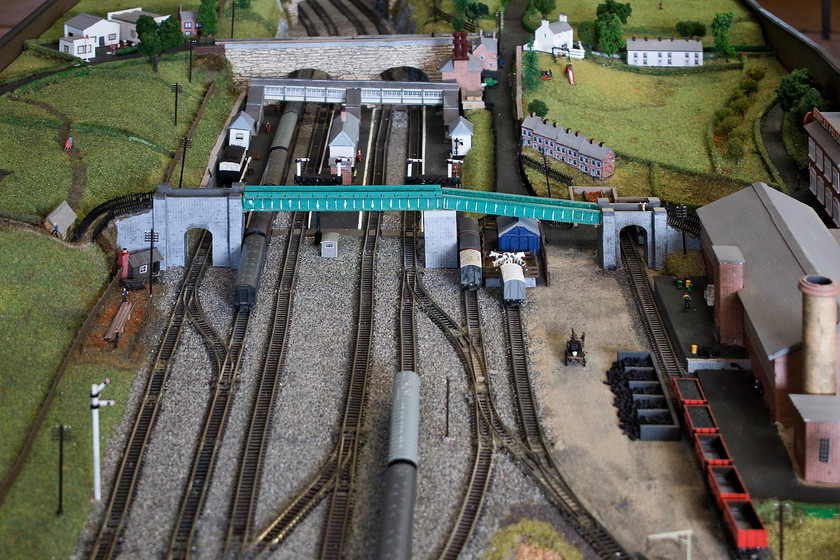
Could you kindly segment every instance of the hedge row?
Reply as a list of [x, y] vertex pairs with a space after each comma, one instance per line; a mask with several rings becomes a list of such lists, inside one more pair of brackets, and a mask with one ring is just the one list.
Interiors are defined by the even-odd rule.
[[134, 136], [128, 132], [117, 128], [90, 123], [82, 122], [73, 122], [73, 128], [81, 132], [93, 133], [125, 141], [139, 143], [151, 149], [168, 157], [174, 157], [175, 152], [148, 140]]
[[695, 74], [725, 71], [743, 68], [744, 61], [740, 60], [722, 64], [685, 67], [666, 67], [634, 66], [621, 62], [608, 60], [596, 55], [592, 59], [603, 66], [617, 70], [646, 75], [663, 76], [671, 76], [675, 74]]
[[45, 46], [52, 43], [46, 41], [34, 39], [24, 41], [24, 50], [29, 50], [45, 58], [50, 58], [60, 60], [64, 60], [75, 63], [81, 63], [82, 59], [71, 54], [62, 52], [54, 48]]
[[[650, 166], [651, 164], [655, 164], [657, 168], [655, 172], [658, 173], [659, 169], [665, 169], [677, 173], [698, 178], [709, 181], [719, 181], [723, 180], [748, 186], [751, 182], [731, 178], [720, 173], [716, 174], [685, 169], [675, 165], [655, 161], [637, 156], [620, 153], [620, 157], [632, 162]], [[714, 126], [710, 124], [709, 129], [709, 133]], [[651, 175], [655, 170], [651, 167]], [[650, 180], [653, 184], [653, 175]]]

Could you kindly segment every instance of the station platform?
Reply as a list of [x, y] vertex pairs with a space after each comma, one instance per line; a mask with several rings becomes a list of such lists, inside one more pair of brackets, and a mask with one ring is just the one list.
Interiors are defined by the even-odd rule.
[[[654, 279], [655, 293], [664, 318], [673, 337], [678, 343], [684, 364], [698, 378], [727, 447], [752, 499], [776, 499], [825, 504], [840, 504], [840, 487], [818, 484], [803, 484], [796, 475], [793, 464], [777, 427], [773, 421], [760, 393], [756, 389], [746, 348], [735, 346], [720, 346], [714, 339], [714, 309], [706, 304], [702, 294], [709, 280], [702, 278], [691, 278], [694, 288], [692, 293], [691, 308], [686, 309], [683, 302], [684, 289], [677, 288], [672, 277], [660, 276]], [[699, 349], [696, 355], [691, 352], [692, 344]]]

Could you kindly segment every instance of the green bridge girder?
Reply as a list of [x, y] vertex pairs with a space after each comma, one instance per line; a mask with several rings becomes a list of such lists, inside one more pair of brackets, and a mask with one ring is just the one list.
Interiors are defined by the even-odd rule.
[[303, 186], [245, 185], [241, 204], [244, 211], [401, 211], [452, 210], [485, 214], [534, 218], [542, 220], [590, 225], [600, 224], [601, 214], [597, 204], [592, 203], [458, 189], [444, 188], [438, 185], [335, 186]]

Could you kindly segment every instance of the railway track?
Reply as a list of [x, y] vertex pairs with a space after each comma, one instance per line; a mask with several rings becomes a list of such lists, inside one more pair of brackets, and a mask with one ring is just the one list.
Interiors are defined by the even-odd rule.
[[372, 156], [372, 164], [367, 171], [365, 184], [376, 185], [381, 185], [385, 184], [385, 174], [387, 167], [387, 147], [390, 136], [393, 107], [389, 105], [382, 105], [379, 111], [379, 117], [376, 124], [375, 143]]
[[[316, 0], [306, 0], [305, 2], [301, 2], [307, 9], [311, 10], [316, 18], [321, 22], [329, 36], [336, 36], [340, 35], [337, 26], [325, 8]], [[314, 29], [315, 25], [312, 18], [307, 15], [310, 24]], [[310, 33], [310, 28], [307, 27], [307, 33], [310, 35], [316, 35], [316, 33]], [[300, 18], [300, 4], [298, 7], [299, 16]]]
[[400, 308], [399, 341], [399, 371], [410, 371], [417, 372], [416, 326], [414, 312], [414, 294], [417, 284], [417, 275], [416, 258], [417, 252], [416, 241], [418, 213], [414, 212], [403, 212], [403, 218], [402, 239], [403, 255]]
[[650, 343], [665, 380], [665, 389], [672, 403], [674, 399], [671, 379], [675, 377], [683, 377], [686, 373], [679, 360], [678, 353], [670, 336], [664, 320], [656, 303], [646, 267], [628, 234], [623, 231], [620, 238], [620, 246], [623, 263]]
[[199, 239], [197, 247], [187, 267], [165, 332], [155, 358], [143, 398], [117, 471], [114, 484], [108, 502], [102, 524], [91, 546], [90, 559], [101, 560], [111, 558], [118, 552], [118, 545], [140, 476], [146, 447], [158, 414], [160, 402], [168, 376], [170, 365], [188, 313], [187, 307], [210, 262], [212, 243], [210, 233], [204, 232]]
[[[422, 158], [422, 140], [424, 136], [423, 117], [424, 109], [420, 107], [410, 107], [408, 110], [409, 123], [408, 121], [408, 136], [407, 157], [411, 159], [417, 159]], [[418, 170], [418, 175], [422, 173]]]
[[[235, 313], [225, 356], [214, 382], [215, 387], [205, 417], [197, 448], [193, 458], [187, 485], [182, 496], [175, 524], [175, 529], [171, 537], [166, 559], [190, 559], [196, 525], [211, 482], [218, 449], [227, 421], [228, 414], [233, 398], [236, 386], [235, 381], [242, 355], [250, 321], [250, 311], [241, 309]], [[207, 346], [219, 344], [205, 338]]]
[[[252, 530], [259, 492], [259, 484], [264, 460], [266, 443], [275, 402], [279, 394], [279, 380], [284, 367], [292, 310], [292, 297], [296, 281], [300, 252], [305, 236], [306, 212], [293, 213], [287, 240], [287, 245], [274, 304], [274, 310], [269, 339], [259, 378], [241, 455], [229, 517], [223, 557], [227, 559], [237, 544], [241, 545]], [[242, 551], [236, 549], [237, 556]]]
[[307, 175], [316, 175], [320, 173], [327, 155], [327, 150], [330, 132], [334, 115], [335, 108], [333, 104], [323, 104], [318, 106], [315, 117], [312, 135], [310, 137], [307, 152], [309, 161], [305, 162], [303, 173]]

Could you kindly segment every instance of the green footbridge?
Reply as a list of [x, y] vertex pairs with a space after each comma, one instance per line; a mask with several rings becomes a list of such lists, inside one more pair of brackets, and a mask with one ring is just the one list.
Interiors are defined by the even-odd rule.
[[324, 212], [347, 211], [407, 211], [450, 210], [483, 214], [523, 217], [559, 222], [596, 225], [601, 223], [601, 212], [597, 205], [593, 203], [447, 188], [436, 185], [341, 186], [297, 186], [245, 185], [242, 197], [243, 211], [317, 211]]

